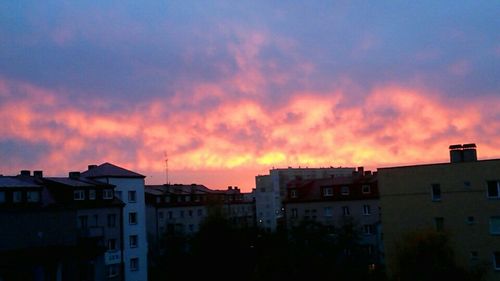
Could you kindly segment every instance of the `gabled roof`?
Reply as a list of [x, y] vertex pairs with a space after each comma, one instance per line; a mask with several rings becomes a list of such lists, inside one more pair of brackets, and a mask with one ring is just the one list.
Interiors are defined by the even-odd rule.
[[33, 181], [32, 179], [28, 178], [24, 179], [20, 177], [0, 176], [0, 188], [40, 188], [41, 186]]
[[104, 177], [127, 178], [146, 178], [142, 175], [123, 168], [107, 162], [92, 168], [80, 174], [84, 177], [95, 178]]

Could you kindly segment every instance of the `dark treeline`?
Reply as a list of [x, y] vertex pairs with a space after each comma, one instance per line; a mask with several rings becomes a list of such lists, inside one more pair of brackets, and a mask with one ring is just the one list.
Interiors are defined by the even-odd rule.
[[[373, 260], [360, 243], [360, 236], [354, 223], [349, 221], [338, 227], [325, 226], [313, 221], [305, 221], [291, 231], [279, 231], [275, 233], [264, 233], [252, 228], [237, 228], [220, 212], [213, 212], [202, 224], [198, 233], [191, 237], [172, 231], [164, 236], [165, 254], [155, 258], [154, 266], [150, 270], [150, 280], [238, 280], [242, 281], [273, 280], [365, 280], [369, 281], [388, 280], [382, 266], [369, 267]], [[481, 280], [481, 272], [470, 272], [455, 265], [451, 248], [449, 248], [447, 234], [426, 231], [409, 234], [398, 247], [398, 263], [394, 280], [411, 281], [446, 280], [450, 278], [461, 281], [474, 281]]]

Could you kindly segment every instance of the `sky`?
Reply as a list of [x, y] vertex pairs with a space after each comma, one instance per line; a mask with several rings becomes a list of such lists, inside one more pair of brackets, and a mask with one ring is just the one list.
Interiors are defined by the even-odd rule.
[[125, 1], [1, 1], [0, 9], [0, 174], [13, 175], [24, 169], [43, 170], [45, 175], [64, 175], [69, 171], [84, 171], [89, 164], [112, 163], [145, 175], [147, 184], [166, 183], [165, 161], [168, 157], [168, 181], [172, 183], [200, 183], [212, 188], [225, 188], [230, 185], [248, 191], [255, 186], [255, 175], [268, 173], [271, 168], [302, 167], [363, 167], [374, 170], [378, 167], [449, 161], [449, 144], [477, 143], [479, 159], [500, 158], [500, 1]]

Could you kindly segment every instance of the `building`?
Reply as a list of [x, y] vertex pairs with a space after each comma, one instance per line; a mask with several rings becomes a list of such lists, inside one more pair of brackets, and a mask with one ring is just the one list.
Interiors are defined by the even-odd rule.
[[279, 225], [283, 223], [284, 211], [282, 202], [286, 196], [286, 187], [289, 182], [299, 177], [303, 179], [314, 179], [327, 178], [333, 176], [337, 177], [342, 176], [350, 176], [355, 169], [353, 168], [336, 168], [332, 167], [326, 168], [294, 168], [290, 167], [286, 168], [271, 169], [268, 175], [260, 175], [256, 176], [255, 198], [256, 202], [257, 226], [267, 231], [276, 231]]
[[235, 225], [241, 227], [253, 227], [255, 224], [255, 210], [254, 201], [247, 193], [242, 193], [238, 187], [229, 186], [227, 190], [216, 190], [210, 189], [203, 185], [193, 184], [189, 185], [177, 184], [170, 184], [166, 185], [150, 185], [146, 186], [147, 221], [148, 237], [151, 244], [150, 248], [154, 255], [161, 255], [166, 250], [163, 243], [163, 239], [168, 235], [184, 235], [188, 236], [193, 235], [199, 230], [202, 223], [211, 211], [222, 210], [223, 214]]
[[299, 178], [288, 183], [286, 199], [284, 201], [287, 229], [291, 230], [305, 222], [316, 222], [330, 228], [333, 233], [347, 225], [352, 226], [354, 231], [359, 236], [358, 245], [364, 250], [370, 264], [380, 264], [380, 255], [381, 245], [378, 233], [380, 223], [379, 200], [379, 195], [377, 181], [377, 176], [369, 171], [364, 172], [361, 167], [357, 172], [353, 172], [351, 176], [332, 177], [321, 179], [305, 179]]
[[121, 280], [121, 228], [118, 222], [124, 204], [113, 196], [115, 186], [79, 177], [79, 172], [71, 172], [69, 177], [51, 178], [43, 177], [42, 171], [35, 171], [32, 176], [30, 171], [23, 170], [20, 175], [11, 177], [0, 176], [0, 224], [4, 227], [0, 228], [0, 279], [7, 280]]
[[485, 266], [487, 274], [487, 280], [500, 280], [500, 159], [484, 160], [477, 160], [476, 148], [474, 144], [450, 146], [450, 162], [446, 163], [382, 168], [378, 170], [378, 176], [381, 200], [383, 233], [388, 273], [392, 275], [396, 275], [396, 245], [407, 232], [420, 229], [431, 229], [448, 233], [455, 253], [456, 262], [466, 268], [473, 268], [479, 266]]
[[147, 280], [148, 263], [147, 258], [148, 250], [146, 230], [146, 213], [144, 191], [144, 180], [145, 176], [114, 165], [109, 163], [105, 163], [100, 165], [89, 165], [88, 170], [80, 174], [84, 177], [100, 182], [110, 184], [116, 186], [115, 195], [125, 203], [121, 222], [123, 229], [123, 249], [124, 275], [126, 281], [138, 281]]

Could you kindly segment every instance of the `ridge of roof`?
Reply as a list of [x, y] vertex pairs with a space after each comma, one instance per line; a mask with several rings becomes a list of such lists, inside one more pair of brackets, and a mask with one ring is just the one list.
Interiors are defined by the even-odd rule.
[[91, 168], [81, 174], [84, 177], [94, 178], [103, 177], [130, 178], [145, 178], [145, 176], [140, 174], [121, 167], [115, 165], [108, 162], [106, 162], [98, 166]]

